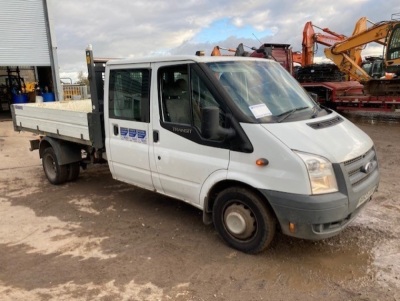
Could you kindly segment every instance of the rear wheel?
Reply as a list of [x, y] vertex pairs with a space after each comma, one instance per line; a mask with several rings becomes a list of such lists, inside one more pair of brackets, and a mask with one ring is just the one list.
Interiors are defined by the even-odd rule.
[[76, 181], [79, 176], [80, 170], [80, 163], [78, 162], [73, 162], [75, 163], [70, 163], [67, 168], [68, 170], [68, 174], [67, 181]]
[[48, 179], [50, 183], [57, 185], [64, 183], [67, 179], [68, 175], [68, 172], [67, 165], [60, 165], [58, 164], [58, 160], [53, 149], [54, 148], [49, 147], [44, 150], [42, 158], [42, 165], [47, 178]]
[[213, 208], [213, 219], [214, 225], [217, 231], [227, 244], [236, 249], [248, 253], [257, 253], [262, 251], [268, 247], [271, 243], [275, 234], [276, 226], [276, 222], [274, 216], [264, 203], [262, 199], [255, 193], [250, 190], [243, 188], [236, 188], [232, 187], [222, 191], [216, 198]]

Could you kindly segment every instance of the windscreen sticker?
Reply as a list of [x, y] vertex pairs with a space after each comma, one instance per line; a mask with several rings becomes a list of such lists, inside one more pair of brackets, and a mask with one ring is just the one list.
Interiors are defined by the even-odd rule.
[[120, 136], [121, 140], [123, 140], [135, 142], [140, 143], [147, 144], [147, 132], [144, 130], [132, 129], [130, 128], [120, 127]]
[[258, 119], [264, 117], [273, 115], [272, 114], [271, 112], [265, 104], [257, 104], [259, 105], [254, 105], [249, 107], [249, 108], [255, 117], [256, 118]]

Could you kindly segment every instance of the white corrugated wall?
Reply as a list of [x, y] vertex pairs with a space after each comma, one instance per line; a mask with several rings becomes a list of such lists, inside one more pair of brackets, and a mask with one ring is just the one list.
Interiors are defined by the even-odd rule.
[[43, 0], [0, 0], [0, 66], [19, 66], [23, 65], [30, 66], [50, 66], [51, 64], [49, 49], [49, 40], [46, 27], [47, 25], [45, 18], [45, 11]]

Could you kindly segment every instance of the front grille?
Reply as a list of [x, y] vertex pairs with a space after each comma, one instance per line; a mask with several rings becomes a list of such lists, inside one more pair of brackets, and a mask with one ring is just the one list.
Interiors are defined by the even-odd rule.
[[350, 181], [352, 187], [356, 187], [361, 184], [369, 178], [378, 167], [375, 150], [372, 148], [368, 151], [362, 155], [344, 162], [344, 166]]
[[328, 127], [333, 126], [343, 121], [343, 118], [339, 117], [341, 116], [336, 116], [336, 117], [323, 121], [311, 123], [307, 123], [307, 125], [314, 129], [320, 129]]

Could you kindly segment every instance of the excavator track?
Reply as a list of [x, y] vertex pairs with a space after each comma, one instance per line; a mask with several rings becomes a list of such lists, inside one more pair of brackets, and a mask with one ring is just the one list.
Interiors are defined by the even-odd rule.
[[365, 83], [364, 84], [364, 91], [369, 94], [373, 96], [396, 96], [400, 95], [400, 79], [372, 79]]
[[345, 80], [345, 74], [339, 70], [337, 66], [333, 64], [314, 64], [299, 68], [295, 73], [295, 77], [300, 83], [311, 82], [340, 82]]

